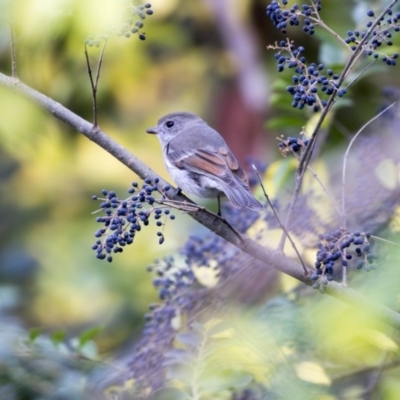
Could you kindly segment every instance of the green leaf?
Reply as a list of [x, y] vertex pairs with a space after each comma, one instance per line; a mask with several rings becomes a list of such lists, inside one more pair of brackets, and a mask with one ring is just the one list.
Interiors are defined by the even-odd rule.
[[79, 347], [81, 347], [85, 345], [88, 342], [94, 339], [103, 329], [103, 327], [97, 326], [90, 328], [82, 333], [79, 337], [78, 339]]
[[30, 331], [29, 329], [28, 335], [29, 341], [33, 342], [34, 341], [42, 334], [42, 328], [38, 327], [34, 328], [33, 327]]
[[288, 82], [291, 82], [290, 81], [282, 79], [276, 79], [272, 84], [272, 89], [273, 91], [282, 90], [286, 91], [286, 87], [291, 84]]
[[291, 99], [290, 98], [288, 93], [285, 94], [281, 92], [277, 92], [279, 93], [272, 93], [274, 94], [270, 95], [269, 100], [270, 105], [275, 107], [280, 105], [283, 103], [284, 103]]
[[50, 335], [50, 340], [56, 345], [62, 343], [65, 339], [65, 331], [63, 330], [59, 330], [54, 332]]

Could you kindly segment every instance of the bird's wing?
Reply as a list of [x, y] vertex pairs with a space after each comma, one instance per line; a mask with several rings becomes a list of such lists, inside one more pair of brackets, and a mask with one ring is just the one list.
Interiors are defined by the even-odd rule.
[[250, 194], [247, 176], [232, 153], [226, 148], [222, 148], [217, 152], [206, 149], [197, 149], [190, 151], [172, 151], [168, 152], [171, 161], [176, 167], [211, 178], [215, 179], [220, 182], [224, 192], [234, 206], [240, 209], [249, 208], [258, 211], [263, 210], [263, 205]]
[[197, 149], [182, 151], [177, 150], [173, 151], [167, 151], [171, 162], [173, 162], [176, 167], [192, 172], [214, 178], [226, 184], [234, 184], [233, 180], [248, 190], [248, 181], [247, 176], [230, 150], [225, 147], [222, 147], [215, 151], [208, 149]]

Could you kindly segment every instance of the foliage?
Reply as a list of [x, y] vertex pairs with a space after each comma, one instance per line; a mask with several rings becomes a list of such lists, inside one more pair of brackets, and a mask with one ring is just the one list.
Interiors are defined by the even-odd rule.
[[[272, 270], [211, 232], [188, 234], [191, 229], [178, 214], [176, 223], [167, 227], [161, 218], [171, 218], [170, 207], [183, 211], [197, 211], [186, 204], [166, 200], [169, 187], [160, 188], [159, 181], [146, 180], [139, 190], [137, 182], [129, 190], [128, 199], [120, 199], [114, 192], [132, 179], [123, 173], [118, 185], [114, 177], [119, 175], [117, 168], [103, 167], [103, 160], [94, 165], [83, 161], [93, 149], [76, 138], [57, 147], [48, 115], [29, 118], [32, 106], [20, 103], [29, 125], [21, 123], [20, 132], [37, 123], [43, 127], [45, 147], [32, 140], [20, 145], [10, 139], [2, 150], [8, 158], [3, 169], [11, 175], [21, 173], [24, 184], [5, 200], [12, 216], [27, 192], [26, 213], [21, 220], [37, 229], [14, 232], [14, 237], [33, 236], [16, 247], [29, 255], [37, 253], [37, 265], [29, 258], [26, 283], [15, 275], [3, 282], [4, 310], [21, 308], [26, 314], [15, 312], [16, 319], [0, 314], [0, 398], [8, 399], [265, 399], [362, 398], [376, 395], [377, 398], [397, 399], [399, 395], [399, 332], [370, 316], [367, 303], [362, 310], [349, 307], [285, 277], [279, 277]], [[396, 66], [397, 52], [387, 53], [385, 46], [395, 47], [399, 16], [394, 9], [394, 1], [381, 11], [363, 10], [367, 29], [352, 28], [340, 37], [320, 16], [324, 12], [324, 1], [314, 0], [304, 5], [288, 5], [288, 1], [271, 1], [266, 13], [279, 30], [292, 36], [292, 29], [301, 25], [307, 40], [329, 34], [348, 52], [346, 58], [335, 57], [339, 50], [330, 43], [322, 55], [327, 60], [308, 63], [307, 46], [294, 44], [290, 38], [271, 46], [281, 77], [277, 79], [274, 103], [278, 115], [269, 121], [269, 127], [291, 127], [299, 131], [304, 120], [301, 136], [279, 136], [277, 147], [285, 158], [267, 166], [263, 176], [268, 189], [277, 193], [272, 202], [279, 215], [290, 214], [286, 226], [294, 239], [305, 264], [315, 267], [310, 278], [322, 293], [331, 281], [341, 281], [367, 296], [371, 303], [399, 310], [399, 198], [398, 168], [400, 160], [397, 148], [399, 127], [398, 107], [388, 108], [350, 141], [338, 134], [341, 110], [364, 107], [356, 101], [358, 84], [380, 58], [386, 66]], [[237, 210], [227, 203], [222, 211], [230, 226], [269, 247], [278, 246], [282, 230], [269, 208], [259, 215], [249, 210]], [[111, 93], [114, 81], [122, 93], [117, 102], [126, 111], [126, 103], [133, 107], [139, 126], [154, 95], [150, 72], [145, 83], [133, 82], [136, 96], [124, 91], [125, 82], [110, 65], [112, 46], [104, 54], [104, 90]], [[73, 226], [77, 207], [72, 200], [82, 199], [105, 183], [114, 190], [102, 190], [101, 209], [104, 212], [96, 221], [103, 225], [95, 234], [97, 258], [86, 256], [92, 227], [88, 205], [80, 212], [85, 216]], [[122, 256], [111, 259], [129, 245], [137, 268], [160, 256], [148, 267], [160, 302], [140, 286], [149, 279], [125, 271], [132, 266], [132, 261], [121, 267]], [[168, 20], [163, 29], [170, 29], [165, 41], [146, 48], [162, 59], [163, 48], [184, 46], [176, 27], [170, 28]], [[46, 286], [47, 295], [40, 300], [24, 286], [30, 287], [38, 264], [42, 270], [60, 271], [61, 279], [37, 278], [36, 291]], [[60, 196], [37, 195], [29, 180], [52, 173], [50, 186]], [[122, 36], [138, 34], [141, 40], [143, 26], [130, 18], [111, 31]], [[27, 166], [18, 173], [18, 162], [25, 164], [36, 145], [43, 168], [31, 172]], [[74, 90], [62, 85], [46, 89], [73, 107]], [[139, 76], [156, 69], [139, 50], [134, 68]], [[133, 347], [127, 343], [137, 329], [145, 304], [151, 303], [143, 328]], [[76, 273], [68, 272], [83, 279], [70, 278], [72, 286], [63, 290], [63, 271], [76, 264]], [[135, 6], [133, 10], [140, 17], [153, 14], [151, 5]], [[66, 152], [82, 151], [76, 162], [61, 163]], [[88, 46], [109, 38], [102, 33], [85, 39]], [[59, 232], [69, 230], [73, 245], [65, 245]], [[26, 325], [48, 325], [44, 335], [42, 329], [25, 329], [20, 320], [25, 319]], [[42, 227], [40, 215], [55, 219], [55, 225]], [[99, 92], [99, 112], [111, 101]], [[71, 333], [56, 328], [71, 318]], [[74, 281], [89, 291], [85, 298], [76, 291]], [[96, 259], [113, 260], [112, 267], [99, 265]], [[142, 138], [136, 152], [148, 155]], [[149, 232], [149, 216], [154, 215], [156, 229]], [[68, 46], [62, 48], [63, 63], [68, 64]], [[117, 361], [105, 361], [106, 352], [113, 351]], [[76, 336], [77, 326], [95, 326]], [[57, 305], [48, 299], [67, 298], [65, 305]], [[112, 328], [108, 332], [97, 327], [100, 321]], [[292, 198], [293, 181], [302, 183]], [[165, 252], [150, 239], [156, 234]], [[116, 128], [109, 120], [103, 125], [111, 132]], [[116, 307], [110, 298], [124, 295]], [[50, 165], [41, 160], [47, 155], [54, 158]], [[16, 222], [5, 219], [12, 233]], [[65, 202], [59, 212], [55, 205], [60, 199]], [[123, 16], [128, 2], [120, 2]], [[37, 306], [32, 316], [30, 298]], [[112, 284], [111, 294], [101, 287]], [[179, 15], [179, 5], [169, 18]], [[49, 76], [56, 76], [51, 62]], [[81, 115], [90, 114], [87, 104]], [[47, 241], [39, 238], [48, 230]], [[271, 173], [276, 180], [269, 186]], [[71, 317], [62, 311], [71, 309]], [[19, 290], [28, 298], [18, 297]], [[86, 92], [83, 102], [90, 101]], [[327, 150], [317, 147], [325, 143]], [[101, 268], [101, 277], [94, 273]]]

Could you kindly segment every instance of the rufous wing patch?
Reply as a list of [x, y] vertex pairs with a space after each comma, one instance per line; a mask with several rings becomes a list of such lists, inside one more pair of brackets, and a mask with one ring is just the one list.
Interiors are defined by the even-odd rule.
[[187, 165], [213, 175], [222, 177], [226, 173], [225, 169], [226, 165], [224, 161], [218, 154], [204, 150], [198, 148], [195, 153], [181, 160]]
[[232, 153], [227, 148], [221, 147], [217, 152], [209, 151], [211, 150], [198, 149], [192, 154], [184, 156], [174, 162], [177, 167], [181, 169], [185, 168], [185, 166], [190, 170], [194, 170], [195, 172], [202, 171], [207, 174], [213, 175], [223, 179], [227, 179], [229, 175], [229, 170], [235, 177], [235, 178], [247, 187], [248, 187], [248, 179], [245, 173]]
[[224, 148], [220, 148], [218, 152], [223, 155], [227, 165], [235, 176], [247, 186], [248, 186], [248, 179], [245, 173], [234, 156], [228, 149]]

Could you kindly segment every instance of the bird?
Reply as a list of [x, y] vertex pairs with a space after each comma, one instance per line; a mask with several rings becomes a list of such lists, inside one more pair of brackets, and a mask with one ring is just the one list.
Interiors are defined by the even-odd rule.
[[146, 130], [147, 133], [156, 135], [160, 142], [162, 147], [164, 162], [169, 173], [181, 191], [204, 198], [218, 198], [218, 215], [221, 216], [220, 197], [226, 194], [232, 205], [239, 209], [248, 209], [260, 212], [265, 207], [250, 193], [248, 177], [221, 135], [197, 115], [189, 112], [175, 112], [166, 115], [159, 119], [157, 125]]

